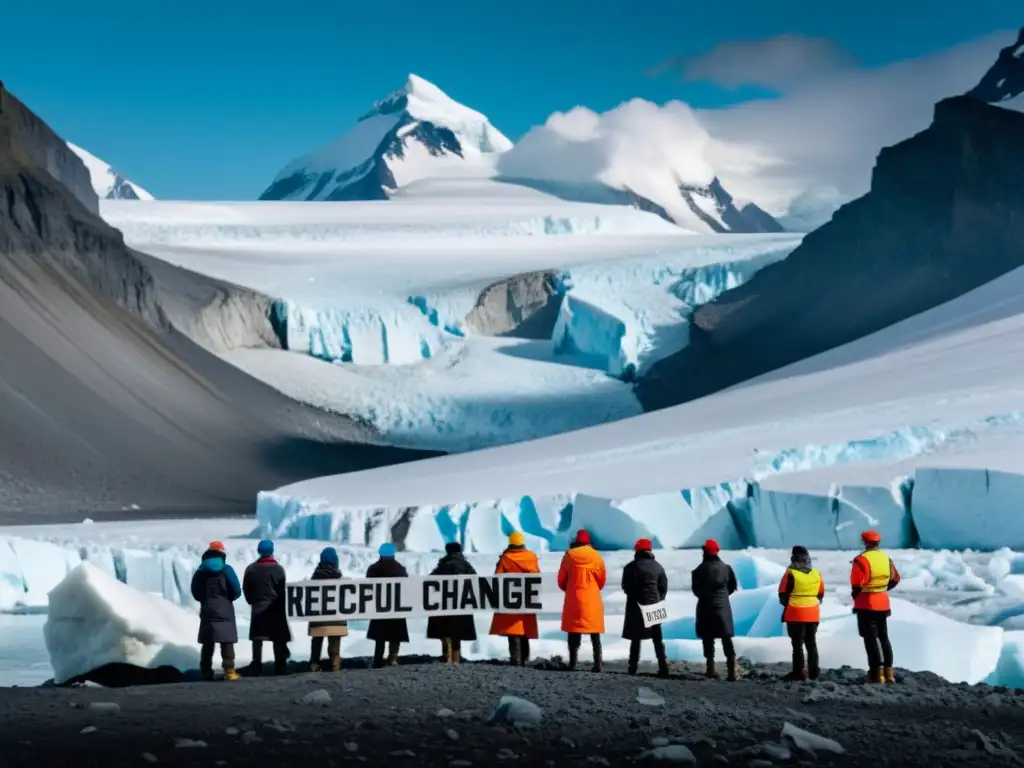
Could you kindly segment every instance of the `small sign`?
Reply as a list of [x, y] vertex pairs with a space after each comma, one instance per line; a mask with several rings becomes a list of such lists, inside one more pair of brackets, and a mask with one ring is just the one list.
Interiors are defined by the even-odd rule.
[[650, 605], [640, 605], [644, 623], [646, 628], [662, 624], [668, 620], [667, 610], [665, 601]]

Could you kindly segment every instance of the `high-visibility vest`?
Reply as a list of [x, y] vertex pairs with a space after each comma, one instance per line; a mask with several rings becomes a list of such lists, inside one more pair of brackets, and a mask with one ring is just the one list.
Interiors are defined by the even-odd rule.
[[861, 590], [866, 593], [881, 593], [887, 591], [891, 575], [891, 561], [888, 555], [882, 551], [877, 549], [864, 551], [861, 555], [867, 562], [869, 567], [869, 582]]
[[822, 577], [817, 569], [813, 569], [809, 572], [804, 572], [790, 567], [789, 573], [793, 580], [793, 589], [789, 596], [788, 605], [797, 608], [816, 607], [819, 603], [818, 597], [822, 581]]

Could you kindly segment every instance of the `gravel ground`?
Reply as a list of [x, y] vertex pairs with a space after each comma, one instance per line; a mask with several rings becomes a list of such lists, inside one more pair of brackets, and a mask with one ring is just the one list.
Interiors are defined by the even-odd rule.
[[[604, 674], [564, 671], [558, 659], [524, 670], [487, 662], [450, 667], [437, 663], [413, 663], [382, 670], [349, 667], [340, 672], [131, 687], [12, 688], [0, 690], [0, 763], [7, 765], [87, 765], [288, 765], [485, 766], [490, 765], [585, 766], [684, 761], [701, 765], [930, 766], [1019, 766], [1024, 752], [1024, 693], [983, 686], [951, 685], [934, 676], [904, 673], [895, 686], [861, 685], [854, 670], [827, 671], [817, 683], [783, 683], [779, 668], [748, 667], [738, 683], [703, 680], [691, 666], [674, 663], [672, 679], [626, 675], [621, 665], [611, 664]], [[542, 718], [538, 726], [488, 722], [499, 699], [509, 693], [540, 706]], [[846, 751], [840, 755], [802, 750], [781, 734], [786, 722], [838, 742]], [[642, 687], [657, 694], [653, 703], [637, 701]]]

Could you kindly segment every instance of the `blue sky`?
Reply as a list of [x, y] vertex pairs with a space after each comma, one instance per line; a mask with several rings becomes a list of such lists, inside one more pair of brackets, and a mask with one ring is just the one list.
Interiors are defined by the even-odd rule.
[[502, 3], [480, 0], [369, 3], [356, 0], [159, 0], [147, 3], [124, 0], [35, 0], [4, 4], [0, 73], [7, 86], [65, 137], [106, 160], [161, 199], [254, 199], [287, 160], [336, 138], [376, 99], [399, 87], [410, 71], [431, 80], [458, 100], [488, 115], [496, 126], [514, 139], [552, 112], [582, 104], [600, 111], [636, 96], [660, 102], [679, 98], [697, 107], [715, 107], [767, 94], [755, 87], [726, 88], [669, 75], [651, 77], [647, 71], [671, 56], [698, 56], [722, 41], [759, 39], [785, 33], [827, 37], [866, 67], [933, 52], [996, 30], [1018, 28], [1024, 21], [1019, 0], [973, 0], [969, 3], [928, 0], [737, 0], [714, 2], [707, 0], [518, 0]]

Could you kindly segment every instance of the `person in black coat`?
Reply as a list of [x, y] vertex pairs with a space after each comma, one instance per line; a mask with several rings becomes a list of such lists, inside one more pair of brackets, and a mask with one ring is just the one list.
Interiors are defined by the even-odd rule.
[[654, 645], [660, 677], [667, 677], [669, 672], [661, 624], [645, 627], [641, 607], [665, 601], [668, 590], [667, 576], [662, 566], [656, 561], [650, 540], [641, 539], [636, 542], [634, 560], [625, 566], [622, 577], [622, 589], [627, 598], [622, 637], [630, 641], [628, 671], [629, 675], [636, 675], [641, 651], [641, 640], [651, 639]]
[[734, 626], [730, 597], [739, 588], [733, 569], [719, 558], [719, 544], [710, 538], [703, 545], [703, 562], [692, 572], [691, 579], [692, 592], [697, 598], [695, 634], [703, 641], [703, 649], [707, 664], [706, 677], [718, 678], [715, 666], [715, 639], [721, 639], [728, 666], [728, 681], [735, 681], [737, 673], [735, 652], [733, 644]]
[[192, 578], [191, 585], [191, 595], [200, 605], [200, 621], [198, 641], [201, 645], [200, 672], [203, 680], [214, 680], [212, 667], [215, 645], [219, 644], [225, 680], [235, 680], [239, 677], [235, 667], [235, 654], [234, 649], [238, 636], [233, 602], [241, 596], [241, 590], [237, 576], [233, 568], [226, 564], [226, 552], [222, 542], [214, 541], [209, 546]]
[[[450, 616], [433, 616], [428, 619], [427, 638], [442, 640], [444, 659], [446, 663], [457, 664], [461, 662], [461, 641], [476, 641], [475, 623], [473, 614]], [[475, 575], [476, 571], [464, 556], [461, 545], [456, 542], [450, 542], [445, 547], [446, 555], [440, 559], [431, 575]]]
[[258, 676], [262, 670], [262, 645], [265, 640], [273, 644], [275, 664], [275, 674], [287, 674], [288, 647], [291, 637], [287, 619], [286, 600], [286, 574], [284, 568], [273, 558], [274, 548], [272, 541], [264, 540], [259, 542], [257, 549], [258, 559], [247, 567], [243, 577], [243, 591], [246, 601], [251, 605], [251, 617], [249, 638], [252, 642], [252, 673]]
[[[309, 622], [308, 633], [311, 639], [309, 668], [311, 672], [319, 672], [321, 668], [321, 659], [325, 637], [327, 641], [328, 657], [332, 671], [336, 672], [341, 670], [341, 638], [348, 636], [348, 623], [342, 619], [323, 622]], [[321, 552], [319, 562], [311, 576], [311, 580], [339, 580], [344, 577], [340, 569], [339, 555], [334, 547], [326, 547]]]
[[[385, 666], [385, 643], [387, 646], [386, 665], [395, 667], [398, 663], [400, 643], [409, 641], [408, 630], [406, 620], [402, 618], [395, 619], [374, 619], [370, 621], [366, 637], [375, 642], [373, 666], [379, 668]], [[366, 574], [366, 579], [383, 578], [408, 578], [407, 569], [395, 559], [396, 549], [392, 543], [383, 543], [379, 549], [380, 559], [368, 567]]]

